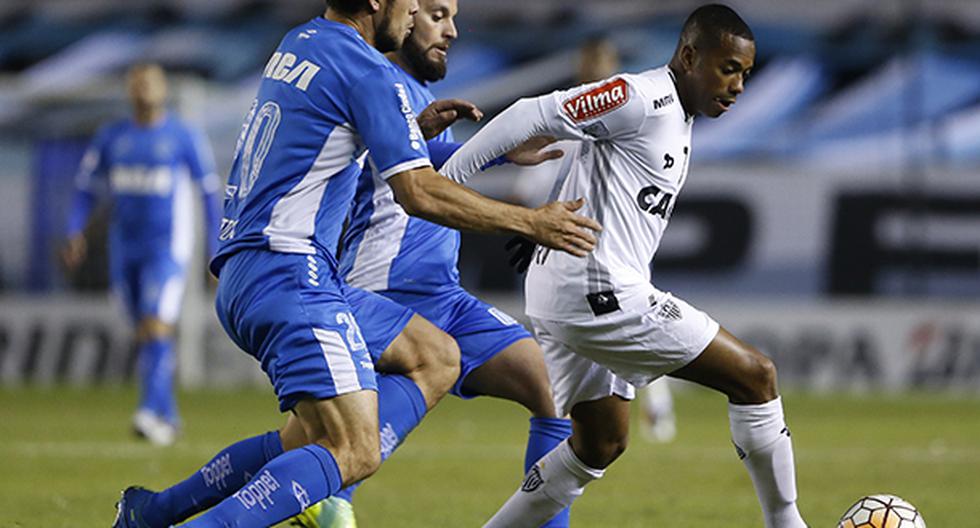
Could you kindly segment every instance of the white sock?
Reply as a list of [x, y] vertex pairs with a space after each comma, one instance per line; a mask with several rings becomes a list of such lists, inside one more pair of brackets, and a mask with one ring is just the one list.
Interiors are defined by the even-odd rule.
[[563, 509], [571, 505], [574, 500], [583, 493], [586, 484], [603, 476], [604, 470], [592, 468], [581, 462], [571, 449], [567, 439], [539, 460], [526, 475], [521, 487], [484, 526], [484, 528], [537, 528], [552, 518]]
[[766, 528], [806, 528], [796, 504], [797, 496], [793, 451], [789, 431], [785, 424], [781, 401], [779, 397], [765, 404], [741, 405], [729, 404], [729, 415], [732, 438], [754, 484], [762, 508]]

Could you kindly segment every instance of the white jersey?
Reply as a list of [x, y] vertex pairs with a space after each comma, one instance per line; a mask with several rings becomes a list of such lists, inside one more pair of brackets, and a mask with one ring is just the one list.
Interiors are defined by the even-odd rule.
[[448, 161], [442, 173], [460, 182], [478, 169], [482, 160], [503, 153], [533, 135], [552, 135], [562, 139], [577, 139], [582, 143], [572, 163], [562, 164], [567, 172], [558, 175], [560, 186], [558, 200], [586, 199], [585, 206], [577, 213], [596, 219], [603, 227], [595, 250], [584, 258], [538, 247], [526, 281], [527, 314], [534, 318], [566, 321], [587, 320], [619, 310], [638, 312], [648, 310], [655, 290], [650, 280], [650, 265], [687, 175], [693, 117], [684, 113], [671, 71], [666, 66], [639, 74], [629, 74], [536, 98], [521, 100], [490, 123]]

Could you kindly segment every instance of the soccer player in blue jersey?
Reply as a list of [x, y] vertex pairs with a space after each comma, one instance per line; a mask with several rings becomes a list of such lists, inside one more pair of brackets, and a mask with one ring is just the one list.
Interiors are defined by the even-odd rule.
[[[393, 197], [391, 187], [368, 167], [361, 175], [348, 228], [343, 239], [339, 270], [351, 286], [371, 290], [412, 309], [452, 336], [460, 346], [461, 374], [450, 392], [465, 399], [484, 394], [518, 402], [532, 413], [524, 471], [571, 433], [571, 420], [557, 418], [542, 353], [530, 334], [514, 319], [471, 295], [460, 286], [457, 265], [460, 242], [459, 232], [407, 214]], [[458, 36], [454, 21], [457, 11], [457, 0], [421, 0], [413, 31], [400, 50], [387, 54], [407, 90], [413, 108], [419, 111], [435, 100], [426, 84], [441, 80], [446, 74], [448, 49]], [[355, 523], [350, 503], [353, 487], [307, 510], [297, 520], [309, 528], [353, 528]], [[438, 166], [458, 147], [449, 128], [428, 144], [433, 162]], [[560, 151], [540, 154], [531, 150], [511, 152], [509, 159], [518, 163], [532, 164], [560, 155]], [[399, 401], [379, 401], [381, 416], [412, 415], [396, 407]], [[568, 526], [567, 511], [547, 526]], [[376, 325], [368, 317], [358, 318], [363, 328]]]
[[[360, 331], [349, 300], [352, 293], [338, 275], [335, 253], [363, 163], [369, 163], [393, 188], [395, 196], [408, 212], [465, 230], [522, 233], [546, 246], [583, 256], [594, 248], [596, 222], [573, 213], [584, 201], [554, 203], [532, 210], [489, 200], [442, 177], [432, 169], [423, 133], [394, 68], [379, 51], [396, 51], [411, 31], [418, 0], [328, 0], [326, 14], [289, 31], [269, 62], [256, 99], [242, 130], [226, 192], [219, 250], [210, 267], [220, 278], [217, 301], [218, 317], [233, 340], [261, 363], [276, 391], [282, 411], [290, 411], [300, 425], [307, 445], [283, 452], [288, 439], [274, 432], [231, 445], [186, 481], [158, 495], [131, 487], [121, 499], [115, 526], [158, 526], [162, 515], [170, 515], [169, 523], [202, 508], [202, 502], [186, 505], [187, 490], [204, 491], [206, 503], [235, 488], [239, 490], [182, 527], [270, 526], [374, 473], [381, 460], [375, 366], [383, 364]], [[467, 111], [466, 105], [436, 105], [436, 113], [448, 116]], [[445, 368], [455, 377], [456, 367]]]
[[185, 286], [187, 262], [193, 246], [192, 220], [193, 216], [192, 184], [197, 184], [202, 191], [209, 249], [215, 247], [220, 211], [217, 192], [220, 184], [215, 173], [212, 155], [204, 136], [166, 110], [167, 86], [164, 70], [156, 64], [140, 64], [128, 72], [127, 85], [133, 109], [133, 117], [109, 125], [100, 130], [84, 156], [77, 178], [77, 191], [69, 216], [68, 241], [61, 254], [68, 270], [76, 268], [85, 255], [87, 245], [83, 230], [100, 191], [106, 189], [111, 197], [110, 260], [112, 285], [122, 298], [136, 327], [139, 355], [140, 401], [132, 422], [136, 433], [156, 444], [168, 445], [174, 442], [179, 421], [173, 388], [175, 366], [173, 335]]

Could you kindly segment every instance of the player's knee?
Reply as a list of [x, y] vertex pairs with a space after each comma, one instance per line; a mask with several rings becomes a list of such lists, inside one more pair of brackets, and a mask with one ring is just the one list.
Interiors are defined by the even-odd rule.
[[609, 466], [624, 453], [628, 446], [628, 434], [618, 435], [614, 430], [600, 436], [581, 439], [581, 442], [576, 442], [577, 439], [573, 439], [573, 448], [583, 463], [591, 467], [600, 469]]
[[610, 464], [621, 456], [626, 450], [628, 446], [628, 435], [621, 435], [607, 440], [603, 447], [603, 455], [606, 461], [606, 465]]
[[341, 473], [345, 486], [367, 478], [377, 471], [381, 463], [381, 457], [379, 447], [380, 443], [377, 434], [372, 435], [355, 435], [339, 439], [330, 437], [325, 435], [319, 438], [314, 442], [331, 452]]
[[353, 459], [351, 463], [350, 476], [350, 480], [357, 481], [365, 479], [374, 474], [380, 467], [382, 460], [380, 450], [376, 446], [359, 446], [353, 454]]
[[460, 353], [457, 342], [446, 333], [438, 331], [428, 333], [418, 346], [421, 357], [419, 363], [426, 372], [426, 377], [434, 391], [442, 393], [448, 392], [460, 375]]
[[525, 384], [526, 390], [522, 398], [521, 403], [536, 417], [541, 417], [548, 418], [557, 417], [557, 414], [549, 380], [546, 374], [543, 376], [535, 376]]
[[449, 335], [440, 331], [436, 336], [433, 344], [434, 356], [434, 362], [438, 364], [439, 370], [445, 372], [447, 376], [451, 378], [450, 386], [458, 378], [460, 371], [460, 350], [456, 341]]
[[741, 398], [748, 403], [763, 403], [773, 399], [778, 395], [777, 384], [777, 370], [773, 361], [756, 350], [752, 348], [746, 377], [746, 381]]

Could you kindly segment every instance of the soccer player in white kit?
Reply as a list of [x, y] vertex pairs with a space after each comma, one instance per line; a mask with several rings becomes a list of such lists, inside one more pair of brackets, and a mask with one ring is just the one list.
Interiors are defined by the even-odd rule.
[[578, 140], [582, 146], [555, 185], [560, 199], [587, 198], [583, 211], [604, 226], [595, 251], [583, 259], [540, 248], [534, 252], [526, 283], [527, 311], [545, 355], [558, 412], [572, 415], [574, 436], [546, 455], [527, 474], [522, 486], [485, 526], [494, 527], [529, 527], [538, 526], [570, 503], [627, 448], [629, 405], [636, 388], [666, 374], [714, 388], [728, 396], [731, 433], [738, 453], [753, 480], [767, 528], [797, 528], [806, 526], [798, 510], [792, 445], [777, 390], [775, 365], [768, 358], [730, 334], [704, 312], [651, 284], [650, 265], [687, 176], [693, 119], [697, 116], [719, 117], [735, 103], [754, 64], [755, 44], [751, 30], [733, 10], [717, 4], [697, 8], [685, 22], [676, 52], [668, 65], [638, 74], [624, 74], [569, 90], [518, 101], [486, 126], [445, 164], [441, 172], [458, 182], [477, 172], [482, 165], [535, 135]]

